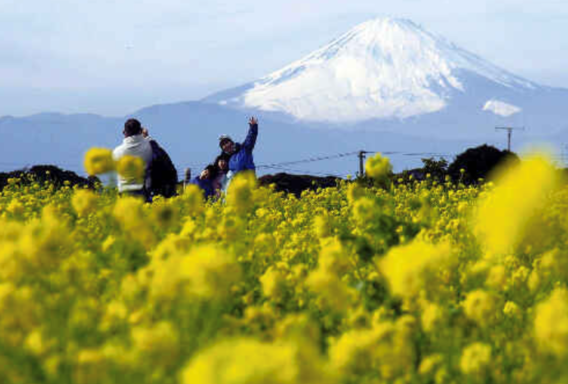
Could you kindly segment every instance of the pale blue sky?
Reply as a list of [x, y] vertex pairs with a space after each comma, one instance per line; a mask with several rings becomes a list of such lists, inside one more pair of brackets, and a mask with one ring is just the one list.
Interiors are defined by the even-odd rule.
[[82, 2], [67, 0], [0, 0], [0, 115], [25, 115], [43, 111], [86, 112], [120, 116], [152, 104], [198, 99], [216, 91], [236, 86], [258, 78], [300, 58], [359, 23], [377, 16], [387, 16], [408, 18], [498, 65], [517, 74], [547, 85], [568, 87], [568, 2], [556, 0], [477, 0], [473, 1], [419, 0], [232, 0], [94, 0]]

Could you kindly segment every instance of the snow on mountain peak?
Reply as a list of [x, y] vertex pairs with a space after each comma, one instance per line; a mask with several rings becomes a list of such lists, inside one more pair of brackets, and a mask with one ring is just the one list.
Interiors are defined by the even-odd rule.
[[509, 117], [522, 111], [522, 108], [516, 106], [499, 100], [488, 100], [482, 109], [484, 111], [488, 111], [500, 116], [505, 117]]
[[404, 118], [438, 111], [445, 108], [452, 92], [466, 92], [465, 85], [460, 79], [460, 71], [467, 71], [507, 88], [534, 89], [536, 85], [501, 69], [462, 49], [440, 36], [426, 30], [409, 20], [388, 18], [377, 18], [358, 25], [343, 35], [303, 58], [259, 80], [249, 89], [234, 98], [219, 102], [267, 111], [284, 112], [302, 120], [348, 122], [379, 118]]

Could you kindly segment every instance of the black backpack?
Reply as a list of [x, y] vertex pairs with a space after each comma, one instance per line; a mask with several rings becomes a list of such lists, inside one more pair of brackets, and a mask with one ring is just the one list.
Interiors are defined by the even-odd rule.
[[152, 157], [151, 161], [147, 166], [145, 176], [145, 191], [151, 196], [161, 195], [165, 197], [171, 197], [176, 195], [176, 188], [178, 180], [177, 171], [169, 156], [163, 148], [161, 148], [155, 140], [149, 140], [152, 150]]

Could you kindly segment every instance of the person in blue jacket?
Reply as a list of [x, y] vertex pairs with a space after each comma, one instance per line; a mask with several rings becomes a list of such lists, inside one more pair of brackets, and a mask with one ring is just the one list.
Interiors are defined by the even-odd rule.
[[208, 165], [201, 173], [200, 175], [191, 180], [190, 184], [195, 184], [203, 190], [205, 199], [215, 196], [215, 192], [213, 184], [213, 180], [215, 177], [216, 168], [212, 165]]
[[229, 163], [229, 170], [232, 176], [243, 171], [255, 171], [255, 167], [253, 155], [253, 151], [255, 146], [258, 134], [258, 121], [255, 117], [251, 117], [249, 121], [249, 130], [246, 138], [243, 143], [236, 143], [228, 136], [224, 135], [219, 138], [219, 145], [224, 153], [230, 156]]

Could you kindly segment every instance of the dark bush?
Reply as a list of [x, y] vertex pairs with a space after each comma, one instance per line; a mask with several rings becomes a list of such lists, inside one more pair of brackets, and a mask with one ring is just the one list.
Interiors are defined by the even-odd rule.
[[464, 152], [458, 155], [454, 161], [450, 165], [448, 169], [448, 173], [454, 181], [460, 181], [466, 185], [478, 183], [479, 178], [486, 179], [495, 168], [495, 167], [507, 161], [519, 162], [519, 158], [515, 153], [504, 150], [500, 150], [494, 147], [484, 144], [484, 145], [468, 149]]
[[422, 181], [426, 179], [428, 174], [430, 175], [430, 179], [438, 182], [443, 183], [447, 174], [448, 162], [444, 158], [437, 160], [434, 158], [424, 158], [420, 160], [423, 162], [423, 167], [406, 170], [398, 174], [393, 175], [393, 180], [397, 180], [401, 178], [406, 181], [409, 181], [411, 175], [414, 180]]
[[333, 177], [319, 177], [307, 175], [296, 175], [283, 173], [279, 173], [274, 175], [266, 175], [259, 178], [259, 184], [266, 186], [273, 184], [275, 185], [275, 190], [290, 193], [292, 193], [298, 197], [300, 197], [301, 193], [306, 190], [315, 190], [319, 188], [324, 188], [335, 187], [340, 179]]
[[78, 186], [88, 186], [92, 189], [99, 180], [95, 177], [84, 178], [71, 171], [62, 170], [58, 167], [51, 165], [37, 165], [28, 169], [18, 170], [6, 173], [0, 173], [0, 191], [6, 186], [9, 178], [19, 178], [22, 183], [30, 183], [37, 180], [39, 183], [49, 182], [57, 188], [62, 187], [66, 181], [67, 181], [70, 186], [80, 185]]

